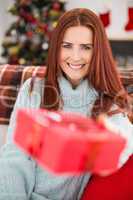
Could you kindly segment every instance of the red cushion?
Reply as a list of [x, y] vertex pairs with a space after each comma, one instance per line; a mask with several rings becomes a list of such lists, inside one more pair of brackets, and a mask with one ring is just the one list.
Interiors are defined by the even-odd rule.
[[98, 175], [92, 176], [92, 177], [87, 186], [81, 199], [82, 200], [133, 200], [133, 156], [131, 156], [124, 166], [121, 168], [115, 173], [111, 175], [105, 177], [97, 176]]

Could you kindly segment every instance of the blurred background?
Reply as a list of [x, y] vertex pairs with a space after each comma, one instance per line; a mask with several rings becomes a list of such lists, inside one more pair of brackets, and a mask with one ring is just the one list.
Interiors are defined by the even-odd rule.
[[50, 37], [52, 31], [56, 25], [60, 16], [64, 11], [72, 8], [81, 7], [89, 8], [93, 10], [99, 17], [102, 21], [104, 25], [106, 31], [112, 48], [114, 57], [119, 66], [126, 68], [133, 65], [133, 0], [70, 0], [0, 0], [0, 64], [8, 63], [8, 64], [31, 65], [45, 65], [49, 43]]

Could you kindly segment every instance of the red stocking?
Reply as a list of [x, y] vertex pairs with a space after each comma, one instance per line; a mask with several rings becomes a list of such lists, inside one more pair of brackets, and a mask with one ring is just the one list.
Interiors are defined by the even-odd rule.
[[104, 27], [107, 27], [110, 23], [110, 11], [105, 12], [107, 13], [100, 13], [99, 18], [100, 16], [100, 18], [103, 23]]
[[133, 32], [133, 7], [129, 7], [128, 10], [128, 16], [129, 20], [128, 18], [128, 23], [126, 24], [125, 29], [127, 31], [131, 31], [132, 30]]

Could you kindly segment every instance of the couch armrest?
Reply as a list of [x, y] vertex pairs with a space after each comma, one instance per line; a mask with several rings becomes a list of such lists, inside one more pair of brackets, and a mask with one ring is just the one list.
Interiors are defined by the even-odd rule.
[[8, 65], [0, 65], [0, 109], [1, 107], [0, 114], [0, 124], [9, 124], [9, 122], [10, 116], [14, 106], [19, 90], [23, 83], [28, 79], [34, 76], [40, 77], [41, 78], [45, 77], [46, 71], [46, 67], [44, 66], [28, 66], [12, 65], [6, 64]]

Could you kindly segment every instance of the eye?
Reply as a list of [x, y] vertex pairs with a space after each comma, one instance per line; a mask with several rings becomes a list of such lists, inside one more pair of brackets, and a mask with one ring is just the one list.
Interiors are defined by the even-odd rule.
[[92, 48], [92, 46], [84, 45], [80, 47], [83, 49], [86, 50], [91, 50]]
[[71, 45], [69, 44], [62, 44], [62, 47], [65, 48], [71, 48]]

